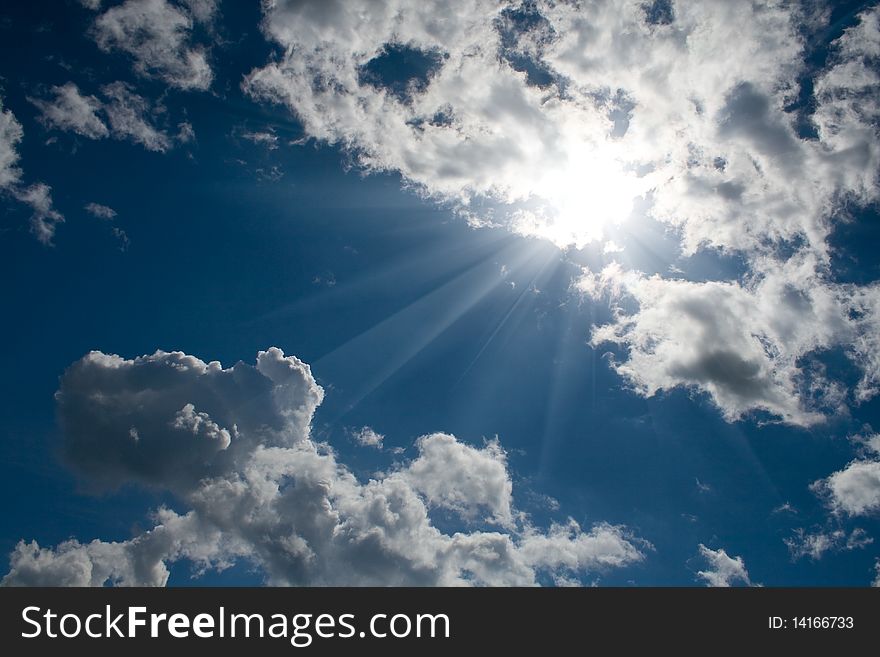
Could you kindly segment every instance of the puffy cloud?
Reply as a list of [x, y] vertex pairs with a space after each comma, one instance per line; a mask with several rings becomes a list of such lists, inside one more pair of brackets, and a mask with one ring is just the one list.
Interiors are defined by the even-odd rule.
[[84, 7], [93, 11], [97, 11], [101, 8], [102, 0], [79, 0], [80, 4]]
[[700, 557], [706, 561], [708, 569], [697, 572], [697, 576], [705, 581], [707, 586], [714, 587], [728, 587], [738, 584], [753, 586], [742, 557], [730, 557], [724, 549], [711, 550], [701, 543], [698, 547]]
[[153, 109], [150, 103], [144, 98], [134, 92], [130, 86], [118, 81], [102, 87], [102, 93], [109, 101], [104, 107], [113, 136], [120, 139], [126, 139], [144, 146], [147, 150], [160, 152], [164, 152], [171, 148], [171, 140], [165, 132], [158, 129], [148, 120], [147, 116]]
[[647, 396], [679, 386], [695, 387], [708, 393], [727, 419], [733, 420], [760, 409], [792, 424], [810, 425], [824, 418], [818, 410], [837, 410], [845, 395], [842, 386], [826, 378], [818, 365], [810, 362], [809, 355], [840, 345], [850, 346], [864, 334], [850, 317], [851, 302], [847, 286], [835, 286], [816, 274], [816, 264], [812, 257], [792, 258], [782, 265], [764, 263], [764, 274], [746, 283], [717, 281], [699, 282], [640, 275], [613, 265], [598, 275], [587, 271], [577, 286], [584, 292], [597, 297], [604, 292], [638, 303], [635, 312], [619, 306], [612, 323], [593, 328], [591, 341], [595, 347], [609, 341], [629, 347], [625, 357], [613, 366], [642, 394]]
[[231, 564], [207, 559], [205, 555], [212, 555], [220, 551], [235, 555], [238, 547], [224, 543], [224, 538], [220, 532], [200, 524], [192, 513], [180, 516], [163, 509], [156, 514], [157, 527], [131, 540], [122, 542], [107, 542], [96, 540], [84, 545], [75, 540], [66, 541], [54, 548], [41, 548], [36, 541], [20, 541], [10, 556], [10, 572], [2, 581], [3, 586], [102, 586], [108, 584], [116, 586], [165, 586], [169, 575], [164, 561], [185, 557], [192, 560], [197, 568], [212, 567], [222, 568]]
[[[621, 527], [599, 522], [588, 533], [584, 533], [576, 522], [569, 520], [568, 524], [554, 524], [547, 533], [529, 531], [521, 544], [525, 560], [531, 567], [557, 569], [562, 567], [569, 571], [590, 570], [606, 567], [621, 567], [638, 560], [642, 558], [639, 548], [640, 543]], [[651, 548], [642, 542], [641, 547]]]
[[122, 4], [110, 8], [95, 19], [92, 30], [92, 35], [99, 47], [106, 52], [119, 51], [126, 53], [132, 57], [136, 72], [143, 76], [159, 78], [171, 86], [182, 89], [205, 90], [210, 86], [213, 76], [205, 49], [190, 43], [194, 20], [210, 20], [216, 8], [216, 3], [204, 0], [188, 2], [189, 11], [164, 0], [128, 0]]
[[83, 96], [76, 84], [69, 82], [61, 86], [51, 87], [55, 97], [52, 102], [39, 99], [29, 99], [41, 112], [40, 121], [48, 127], [67, 131], [71, 131], [91, 139], [100, 139], [109, 136], [109, 130], [98, 114], [102, 108], [102, 104], [95, 96]]
[[490, 442], [481, 450], [459, 443], [454, 436], [439, 433], [420, 438], [416, 444], [420, 454], [401, 474], [413, 489], [423, 494], [429, 505], [454, 510], [469, 518], [474, 518], [481, 507], [489, 511], [493, 520], [508, 525], [512, 520], [511, 504], [512, 486], [506, 467], [506, 456], [497, 441]]
[[[224, 450], [229, 447], [231, 440], [230, 431], [221, 427], [211, 419], [208, 414], [196, 411], [192, 403], [186, 405], [175, 414], [171, 424], [172, 428], [186, 430], [196, 436], [200, 436], [217, 442], [217, 449]], [[234, 425], [232, 430], [237, 431]]]
[[843, 529], [823, 530], [808, 532], [800, 528], [795, 530], [794, 535], [783, 540], [794, 560], [807, 557], [815, 561], [823, 557], [829, 551], [837, 552], [847, 550], [861, 549], [873, 543], [873, 539], [867, 535], [863, 529], [857, 528], [848, 533]]
[[871, 585], [873, 587], [880, 587], [880, 559], [877, 559], [875, 562], [874, 568], [876, 576]]
[[880, 460], [876, 460], [880, 453], [880, 435], [873, 434], [868, 436], [854, 436], [854, 442], [861, 446], [862, 457], [851, 462], [843, 469], [833, 473], [829, 477], [814, 482], [810, 488], [824, 500], [835, 515], [855, 516], [870, 515], [880, 511]]
[[871, 514], [880, 511], [880, 461], [870, 460], [857, 460], [852, 462], [845, 468], [832, 474], [828, 478], [816, 482], [813, 486], [814, 490], [826, 497], [828, 504], [834, 512], [854, 516]]
[[378, 433], [370, 427], [363, 427], [360, 429], [352, 432], [351, 434], [355, 441], [359, 444], [366, 447], [371, 447], [379, 449], [383, 448], [384, 435]]
[[808, 532], [797, 528], [792, 536], [784, 540], [794, 560], [807, 556], [816, 561], [827, 552], [861, 549], [873, 543], [874, 539], [863, 529], [857, 527], [848, 533], [841, 525], [845, 518], [876, 515], [880, 509], [880, 434], [869, 433], [850, 437], [858, 457], [842, 469], [812, 483], [810, 488], [826, 505], [831, 513], [828, 523], [829, 527]]
[[[222, 569], [242, 558], [260, 569], [269, 584], [392, 585], [533, 585], [541, 581], [570, 581], [586, 573], [630, 565], [643, 559], [649, 544], [633, 536], [626, 528], [601, 522], [586, 530], [571, 520], [542, 531], [512, 507], [512, 486], [504, 453], [496, 441], [474, 448], [447, 434], [433, 434], [416, 440], [416, 457], [364, 482], [338, 460], [331, 448], [310, 438], [310, 423], [324, 395], [305, 363], [274, 348], [259, 353], [255, 366], [239, 363], [229, 369], [179, 352], [160, 352], [131, 360], [94, 351], [72, 365], [63, 376], [57, 398], [65, 455], [73, 467], [97, 486], [136, 482], [170, 490], [190, 509], [183, 515], [161, 508], [152, 529], [126, 542], [66, 542], [53, 549], [22, 541], [12, 554], [4, 584], [163, 585], [168, 579], [167, 563], [188, 559], [199, 573], [209, 568]], [[434, 509], [457, 516], [465, 529], [475, 520], [494, 527], [444, 533], [431, 522]]]
[[[865, 200], [877, 198], [872, 163], [878, 155], [876, 135], [863, 134], [861, 160], [850, 151], [851, 140], [802, 140], [794, 129], [794, 114], [785, 109], [795, 97], [805, 55], [801, 28], [805, 17], [791, 6], [685, 2], [658, 22], [640, 1], [616, 2], [456, 3], [455, 12], [442, 5], [391, 0], [362, 2], [275, 2], [266, 4], [265, 33], [287, 50], [283, 56], [248, 75], [243, 86], [253, 97], [287, 104], [314, 138], [349, 147], [366, 170], [395, 170], [430, 196], [457, 203], [465, 210], [474, 198], [491, 198], [497, 205], [492, 220], [565, 245], [601, 238], [603, 222], [626, 220], [635, 197], [650, 194], [652, 215], [680, 229], [684, 249], [692, 251], [703, 245], [763, 251], [771, 244], [803, 239], [821, 252], [828, 232], [827, 213], [840, 192]], [[867, 26], [840, 39], [837, 67], [863, 54], [849, 44], [866, 42]], [[821, 106], [827, 93], [820, 84], [817, 101]], [[861, 25], [875, 25], [868, 13]]]
[[161, 352], [129, 360], [95, 351], [70, 366], [56, 394], [60, 422], [65, 432], [64, 452], [73, 467], [89, 477], [94, 484], [115, 486], [129, 481], [187, 491], [205, 477], [218, 475], [234, 470], [258, 446], [287, 446], [306, 439], [311, 416], [324, 395], [306, 364], [274, 348], [259, 354], [256, 367], [239, 364], [229, 369], [177, 352]]
[[113, 220], [117, 216], [117, 212], [111, 207], [93, 202], [84, 205], [84, 209], [92, 215], [97, 218], [109, 221]]

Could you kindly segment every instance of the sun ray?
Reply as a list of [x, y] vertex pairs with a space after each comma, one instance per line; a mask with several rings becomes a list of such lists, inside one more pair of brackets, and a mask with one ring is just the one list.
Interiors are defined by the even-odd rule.
[[539, 279], [547, 272], [549, 267], [555, 263], [558, 264], [558, 253], [551, 250], [537, 271], [531, 278], [528, 286], [522, 286], [521, 290], [502, 317], [496, 323], [491, 333], [485, 340], [476, 354], [462, 372], [453, 387], [457, 387], [461, 383], [512, 316], [517, 310], [533, 293], [533, 289]]
[[[466, 313], [505, 281], [498, 274], [497, 266], [491, 260], [484, 260], [367, 330], [338, 347], [315, 363], [315, 370], [330, 372], [342, 366], [357, 368], [365, 373], [362, 384], [348, 399], [343, 414], [351, 410], [438, 338]], [[511, 269], [518, 268], [535, 256], [534, 250], [521, 242], [507, 244], [496, 257], [511, 263]]]

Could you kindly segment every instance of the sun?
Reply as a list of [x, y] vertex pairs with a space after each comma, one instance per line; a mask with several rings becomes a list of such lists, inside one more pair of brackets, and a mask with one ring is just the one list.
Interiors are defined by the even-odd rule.
[[562, 166], [550, 168], [531, 185], [537, 209], [521, 214], [516, 223], [517, 230], [522, 233], [547, 239], [561, 248], [583, 248], [586, 244], [604, 239], [609, 227], [618, 225], [627, 220], [632, 212], [634, 201], [650, 189], [650, 181], [646, 176], [641, 176], [612, 149], [599, 146], [570, 154]]

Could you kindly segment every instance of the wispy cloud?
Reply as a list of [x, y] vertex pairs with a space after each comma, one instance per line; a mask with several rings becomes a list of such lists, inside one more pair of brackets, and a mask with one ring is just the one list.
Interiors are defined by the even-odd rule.
[[129, 55], [132, 59], [135, 71], [145, 77], [159, 78], [171, 86], [182, 89], [199, 90], [208, 89], [213, 79], [206, 48], [192, 43], [191, 38], [194, 21], [209, 21], [216, 10], [216, 3], [208, 0], [187, 1], [186, 8], [161, 0], [128, 0], [122, 4], [111, 7], [95, 18], [91, 32], [95, 41], [102, 50], [109, 52], [120, 51]]

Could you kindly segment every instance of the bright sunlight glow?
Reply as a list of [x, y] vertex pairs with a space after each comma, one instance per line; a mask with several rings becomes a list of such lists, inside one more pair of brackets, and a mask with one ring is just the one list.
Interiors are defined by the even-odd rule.
[[547, 239], [560, 248], [581, 248], [589, 243], [603, 239], [607, 227], [618, 225], [628, 218], [633, 208], [633, 202], [650, 188], [649, 177], [639, 176], [631, 168], [626, 166], [611, 148], [599, 146], [570, 156], [562, 167], [551, 169], [532, 185], [535, 208], [517, 212], [515, 225], [518, 232]]

